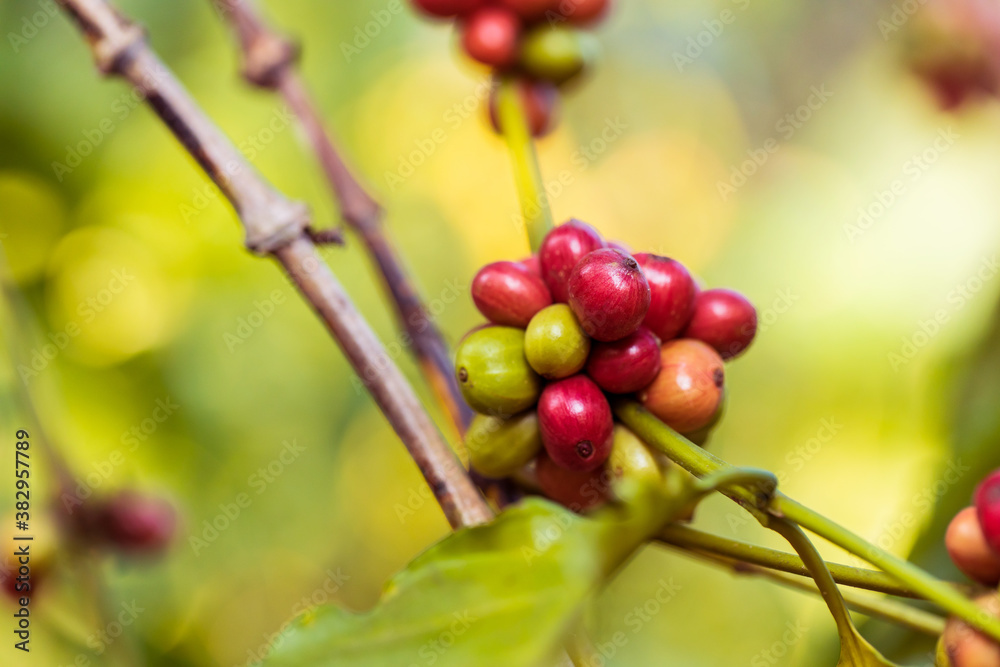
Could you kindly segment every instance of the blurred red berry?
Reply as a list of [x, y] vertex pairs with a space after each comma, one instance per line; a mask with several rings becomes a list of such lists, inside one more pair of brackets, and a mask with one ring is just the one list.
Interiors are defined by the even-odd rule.
[[104, 540], [114, 547], [126, 552], [138, 552], [151, 553], [165, 550], [173, 536], [176, 524], [176, 514], [172, 505], [164, 499], [152, 497], [132, 491], [124, 491], [104, 502], [97, 514], [97, 525]]
[[470, 57], [484, 64], [498, 68], [507, 68], [517, 61], [521, 24], [514, 12], [498, 7], [484, 7], [470, 15], [463, 25], [463, 47]]
[[412, 4], [420, 11], [428, 15], [438, 17], [445, 17], [464, 16], [481, 7], [486, 4], [486, 0], [412, 0]]
[[682, 337], [697, 339], [709, 344], [725, 359], [737, 357], [751, 344], [756, 333], [757, 325], [757, 316], [755, 308], [743, 295], [731, 290], [723, 289], [711, 289], [699, 293], [695, 299], [693, 314]]

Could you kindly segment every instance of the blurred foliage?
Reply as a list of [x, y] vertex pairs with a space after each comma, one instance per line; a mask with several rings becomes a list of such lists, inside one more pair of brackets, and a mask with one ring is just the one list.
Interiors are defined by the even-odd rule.
[[[1000, 284], [990, 266], [998, 241], [1000, 114], [995, 106], [973, 107], [957, 117], [938, 113], [931, 95], [899, 66], [900, 31], [883, 35], [878, 23], [893, 12], [891, 3], [624, 0], [599, 37], [606, 53], [594, 77], [565, 100], [561, 127], [539, 146], [545, 180], [562, 185], [552, 195], [556, 218], [581, 217], [634, 248], [672, 255], [710, 282], [746, 291], [762, 313], [759, 341], [729, 371], [730, 410], [710, 446], [729, 461], [778, 471], [786, 492], [897, 553], [907, 553], [927, 524], [926, 545], [939, 546], [943, 517], [929, 524], [937, 498], [957, 508], [994, 460], [993, 366], [971, 351], [988, 325]], [[14, 340], [6, 322], [0, 333], [25, 366], [43, 354], [27, 383], [46, 429], [87, 492], [134, 486], [172, 496], [185, 520], [170, 556], [154, 563], [107, 559], [101, 569], [108, 610], [134, 603], [143, 609], [118, 640], [102, 644], [87, 575], [65, 562], [34, 601], [33, 664], [140, 664], [237, 665], [257, 659], [287, 620], [311, 605], [334, 601], [354, 609], [370, 608], [388, 577], [448, 531], [417, 472], [321, 327], [276, 268], [244, 252], [232, 212], [152, 114], [119, 82], [99, 81], [75, 29], [36, 0], [3, 0], [0, 11], [0, 234], [20, 293], [37, 320], [28, 340]], [[267, 2], [272, 18], [304, 43], [303, 71], [343, 148], [389, 211], [388, 223], [439, 324], [452, 341], [479, 321], [466, 291], [475, 266], [526, 254], [507, 156], [482, 117], [483, 72], [456, 58], [448, 29], [398, 13], [349, 58], [343, 52], [390, 2]], [[721, 573], [651, 546], [618, 575], [588, 617], [595, 642], [610, 665], [672, 664], [827, 665], [836, 659], [836, 632], [820, 600]], [[231, 40], [206, 0], [121, 0], [122, 8], [149, 26], [152, 43], [206, 109], [277, 187], [310, 203], [319, 223], [336, 219], [335, 204], [280, 100], [242, 85]], [[356, 243], [323, 253], [385, 342], [399, 340], [377, 282]], [[781, 547], [726, 501], [713, 498], [699, 512], [698, 527]], [[25, 386], [16, 364], [1, 363], [0, 443], [31, 420], [16, 398]], [[939, 483], [956, 455], [973, 468], [958, 484]], [[427, 398], [414, 365], [401, 350], [397, 360]], [[179, 405], [163, 422], [154, 420], [158, 400]], [[716, 35], [709, 30], [724, 9], [736, 17]], [[0, 664], [28, 664], [5, 643]], [[802, 110], [815, 89], [826, 91], [818, 108]], [[957, 420], [949, 408], [967, 374]], [[44, 473], [36, 480], [39, 496], [54, 487]], [[956, 574], [939, 558], [927, 561], [941, 574]], [[718, 184], [742, 181], [746, 183], [723, 197]], [[831, 560], [847, 557], [820, 545]]]

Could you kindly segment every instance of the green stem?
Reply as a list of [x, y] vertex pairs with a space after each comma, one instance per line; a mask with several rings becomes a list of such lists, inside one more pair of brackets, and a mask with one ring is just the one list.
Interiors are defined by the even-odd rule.
[[[793, 554], [707, 533], [679, 524], [667, 526], [658, 536], [657, 540], [684, 550], [692, 550], [714, 554], [734, 561], [801, 576], [810, 576], [810, 572], [800, 557]], [[837, 584], [905, 597], [921, 597], [892, 577], [882, 572], [833, 563], [826, 563]]]
[[[816, 512], [778, 493], [774, 498], [768, 511], [773, 516], [786, 518], [874, 565], [895, 578], [920, 596], [1000, 641], [1000, 620], [983, 612], [978, 606], [953, 587], [914, 565], [874, 545]], [[620, 400], [613, 405], [616, 416], [647, 443], [696, 476], [701, 477], [732, 467], [726, 462], [685, 439], [634, 401]], [[750, 510], [766, 526], [768, 521], [756, 509], [756, 498], [750, 489], [728, 488], [723, 493]]]
[[[875, 597], [852, 589], [841, 590], [848, 608], [871, 617], [876, 617], [905, 626], [934, 637], [940, 636], [944, 630], [945, 619], [935, 614], [896, 601], [890, 598]], [[819, 595], [819, 589], [811, 579], [807, 579], [751, 564], [744, 561], [697, 549], [684, 548], [679, 551], [685, 555], [729, 569], [736, 575], [747, 575], [765, 578], [787, 587]], [[831, 568], [831, 574], [838, 578]]]
[[502, 77], [499, 84], [498, 97], [498, 113], [501, 127], [507, 142], [513, 164], [515, 180], [526, 230], [532, 252], [537, 252], [546, 235], [554, 226], [547, 195], [542, 179], [537, 157], [525, 115], [517, 80], [511, 77]]

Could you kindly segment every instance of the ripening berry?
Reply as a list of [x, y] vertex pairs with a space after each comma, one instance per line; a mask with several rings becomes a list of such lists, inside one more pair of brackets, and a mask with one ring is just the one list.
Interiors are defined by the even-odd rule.
[[[549, 82], [521, 79], [517, 82], [520, 98], [531, 136], [538, 138], [547, 134], [554, 128], [559, 100], [559, 93], [557, 88]], [[491, 92], [488, 107], [490, 120], [493, 128], [498, 134], [503, 134], [501, 126], [498, 102], [498, 88], [494, 88]]]
[[466, 448], [469, 454], [470, 464], [479, 473], [492, 478], [502, 478], [510, 475], [534, 459], [542, 447], [536, 412], [527, 411], [519, 415], [506, 419], [483, 415], [477, 415], [471, 423], [465, 437]]
[[744, 296], [735, 291], [724, 289], [711, 289], [699, 293], [695, 299], [693, 314], [683, 334], [684, 338], [693, 338], [708, 343], [725, 359], [737, 357], [751, 344], [756, 333], [757, 325], [757, 316], [755, 308]]
[[508, 327], [492, 326], [477, 331], [467, 336], [459, 346], [456, 357], [456, 375], [464, 397], [469, 405], [478, 412], [506, 418], [514, 415], [534, 405], [541, 391], [541, 380], [529, 366], [524, 356], [524, 330]]
[[568, 299], [568, 281], [571, 273], [579, 261], [586, 255], [595, 250], [606, 247], [603, 238], [593, 227], [579, 220], [572, 219], [550, 231], [544, 240], [539, 251], [539, 259], [543, 278], [549, 288], [554, 303], [566, 303]]
[[587, 471], [569, 470], [558, 465], [543, 453], [537, 459], [535, 473], [541, 491], [547, 497], [578, 513], [591, 509], [605, 502], [609, 494], [610, 481], [607, 471], [603, 468]]
[[619, 250], [607, 248], [594, 251], [582, 258], [573, 270], [568, 281], [569, 304], [583, 328], [593, 338], [602, 342], [616, 341], [636, 331], [647, 314], [650, 302], [650, 287], [635, 258]]
[[538, 405], [539, 424], [545, 449], [549, 456], [557, 465], [571, 470], [590, 471], [599, 468], [608, 458], [612, 445], [613, 418], [610, 407], [604, 395], [592, 381], [582, 374], [549, 384], [542, 392]]
[[1000, 470], [996, 470], [990, 474], [980, 483], [975, 492], [974, 499], [980, 525], [986, 541], [996, 554], [1000, 554]]
[[505, 68], [514, 64], [518, 58], [521, 23], [517, 16], [511, 11], [497, 7], [484, 7], [470, 15], [462, 26], [462, 44], [469, 56], [482, 63], [497, 68]]
[[595, 59], [597, 47], [590, 36], [570, 27], [557, 25], [539, 24], [525, 33], [521, 44], [520, 65], [531, 77], [550, 81], [558, 85], [566, 82], [581, 74]]
[[646, 328], [640, 327], [637, 331], [617, 341], [595, 344], [587, 362], [586, 371], [588, 375], [600, 388], [609, 393], [624, 394], [638, 391], [649, 385], [657, 376], [661, 368], [660, 341]]
[[710, 423], [714, 418], [724, 395], [724, 374], [723, 361], [716, 351], [703, 342], [690, 339], [678, 339], [664, 344], [661, 348], [661, 371], [655, 380], [639, 394], [640, 400], [649, 411], [672, 428], [682, 434], [698, 431]]
[[1000, 558], [987, 544], [979, 523], [975, 507], [967, 507], [957, 513], [948, 526], [945, 536], [945, 545], [952, 560], [961, 571], [972, 579], [988, 586], [995, 587], [1000, 581]]
[[520, 328], [526, 327], [536, 313], [552, 303], [549, 291], [541, 277], [529, 271], [516, 262], [502, 261], [485, 265], [476, 275], [472, 283], [471, 291], [474, 303], [481, 313], [495, 324]]
[[[951, 667], [995, 667], [1000, 665], [1000, 645], [977, 630], [971, 627], [957, 617], [949, 617], [941, 641]], [[989, 615], [995, 617], [1000, 616], [1000, 601], [994, 591], [976, 598], [975, 602]]]
[[634, 255], [649, 283], [651, 294], [650, 306], [643, 324], [664, 342], [674, 339], [687, 325], [693, 313], [697, 288], [689, 272], [681, 263], [669, 258], [647, 253]]

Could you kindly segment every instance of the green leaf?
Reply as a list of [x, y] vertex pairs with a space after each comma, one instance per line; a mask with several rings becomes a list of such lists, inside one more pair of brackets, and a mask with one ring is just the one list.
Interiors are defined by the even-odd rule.
[[632, 500], [582, 517], [542, 499], [529, 499], [507, 510], [490, 524], [456, 531], [415, 559], [391, 580], [379, 603], [370, 612], [354, 613], [329, 605], [298, 619], [284, 634], [265, 663], [270, 667], [295, 666], [407, 667], [432, 664], [438, 667], [526, 667], [553, 665], [586, 600], [630, 557], [634, 550], [682, 510], [687, 497], [664, 498], [662, 490], [634, 485], [623, 488]]

